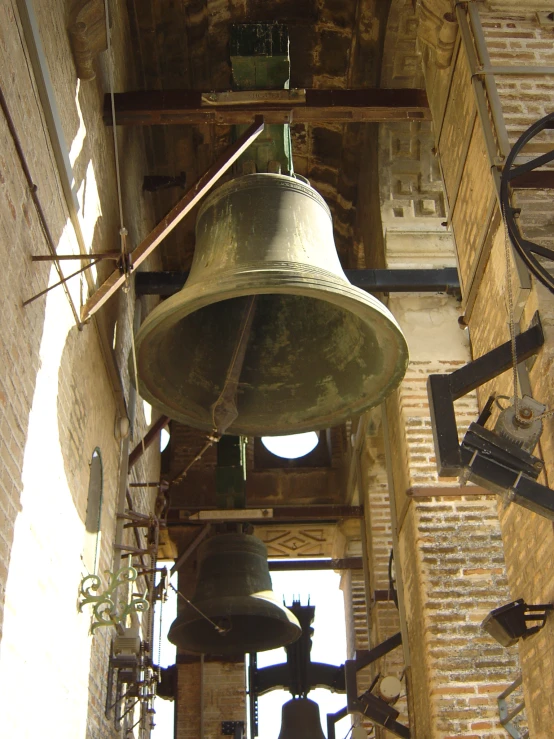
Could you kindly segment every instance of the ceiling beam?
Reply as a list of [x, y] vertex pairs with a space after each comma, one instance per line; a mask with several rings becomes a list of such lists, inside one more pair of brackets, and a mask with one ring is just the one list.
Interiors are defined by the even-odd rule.
[[214, 509], [198, 508], [193, 506], [178, 508], [172, 504], [167, 515], [167, 527], [195, 524], [238, 522], [250, 521], [256, 525], [280, 523], [278, 524], [299, 522], [308, 523], [335, 522], [345, 519], [362, 519], [364, 514], [363, 506], [329, 505], [321, 505], [289, 506], [273, 506], [265, 508], [227, 509]]
[[[115, 93], [115, 113], [117, 125], [151, 125], [204, 124], [209, 123], [225, 125], [247, 124], [252, 123], [257, 115], [263, 115], [266, 124], [314, 123], [333, 122], [337, 123], [423, 120], [431, 118], [426, 92], [421, 89], [371, 89], [313, 89], [267, 90], [224, 92], [205, 92], [190, 90], [155, 90], [119, 93]], [[112, 124], [111, 100], [106, 94], [104, 104], [104, 121], [107, 126]]]

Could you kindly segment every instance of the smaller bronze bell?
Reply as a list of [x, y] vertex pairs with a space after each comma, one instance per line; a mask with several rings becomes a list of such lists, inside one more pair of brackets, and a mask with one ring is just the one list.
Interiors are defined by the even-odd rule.
[[278, 739], [326, 739], [321, 727], [319, 707], [317, 703], [306, 698], [292, 699], [282, 706], [282, 719], [281, 730]]
[[278, 601], [273, 594], [267, 559], [267, 550], [262, 541], [250, 534], [223, 534], [212, 537], [199, 548], [198, 561], [198, 579], [195, 593], [191, 601], [177, 617], [170, 628], [168, 639], [183, 650], [199, 654], [211, 654], [229, 656], [269, 650], [286, 645], [296, 640], [301, 634], [301, 628], [294, 614]]

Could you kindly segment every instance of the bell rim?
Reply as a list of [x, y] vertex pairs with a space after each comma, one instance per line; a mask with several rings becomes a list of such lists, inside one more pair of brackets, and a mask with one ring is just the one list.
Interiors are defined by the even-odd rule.
[[[146, 339], [156, 334], [162, 326], [166, 332], [182, 319], [206, 306], [235, 298], [256, 295], [291, 295], [319, 299], [349, 311], [374, 328], [378, 321], [384, 330], [383, 344], [389, 351], [394, 338], [397, 352], [394, 370], [382, 385], [380, 393], [368, 402], [367, 396], [337, 412], [290, 427], [264, 429], [257, 426], [241, 424], [240, 414], [225, 433], [250, 436], [295, 434], [313, 430], [321, 430], [341, 423], [381, 403], [398, 387], [406, 372], [409, 359], [408, 345], [400, 327], [392, 314], [381, 301], [333, 273], [317, 267], [307, 268], [305, 264], [286, 262], [287, 270], [278, 265], [268, 269], [267, 263], [243, 264], [239, 272], [235, 269], [223, 272], [210, 282], [189, 280], [180, 292], [169, 298], [152, 310], [141, 326], [135, 340], [137, 362], [140, 371], [140, 354]], [[151, 393], [139, 371], [138, 389], [141, 397], [172, 419], [201, 430], [212, 431], [212, 424], [173, 408]]]
[[[265, 604], [275, 610], [276, 616], [272, 617], [269, 613], [257, 616], [268, 620], [279, 621], [285, 633], [269, 641], [266, 631], [259, 638], [259, 642], [252, 640], [251, 645], [256, 644], [255, 650], [251, 646], [243, 651], [232, 644], [223, 642], [219, 645], [207, 649], [208, 639], [200, 639], [191, 635], [189, 644], [185, 645], [182, 639], [174, 641], [171, 637], [178, 633], [182, 634], [184, 630], [202, 622], [206, 616], [212, 619], [222, 619], [249, 615], [253, 616], [256, 614], [246, 614], [242, 609], [252, 604], [254, 596], [241, 595], [232, 599], [236, 613], [221, 613], [221, 599], [215, 597], [194, 602], [194, 606], [187, 605], [182, 613], [175, 620], [170, 627], [167, 638], [180, 649], [193, 653], [206, 653], [224, 655], [245, 654], [252, 651], [267, 651], [289, 645], [299, 639], [302, 633], [302, 629], [295, 615], [275, 598], [268, 599], [263, 597]], [[196, 610], [200, 610], [204, 615], [200, 616]], [[191, 614], [191, 618], [186, 617], [187, 611]], [[210, 639], [210, 646], [214, 642]]]

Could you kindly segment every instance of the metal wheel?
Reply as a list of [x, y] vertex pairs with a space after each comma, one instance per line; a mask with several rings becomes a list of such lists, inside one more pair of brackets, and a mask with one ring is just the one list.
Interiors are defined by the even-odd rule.
[[502, 210], [511, 242], [533, 275], [552, 292], [554, 292], [554, 248], [549, 248], [526, 239], [523, 235], [516, 220], [521, 210], [512, 206], [511, 197], [514, 189], [541, 189], [554, 188], [554, 170], [539, 170], [545, 165], [554, 161], [554, 141], [552, 145], [552, 150], [520, 165], [514, 165], [515, 160], [525, 146], [538, 134], [545, 130], [554, 128], [554, 112], [538, 121], [526, 130], [514, 145], [506, 160], [501, 180], [500, 198]]

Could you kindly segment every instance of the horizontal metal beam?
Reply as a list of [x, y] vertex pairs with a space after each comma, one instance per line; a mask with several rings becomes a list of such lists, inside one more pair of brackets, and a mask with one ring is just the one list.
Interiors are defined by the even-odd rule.
[[[117, 125], [153, 125], [204, 124], [209, 123], [225, 125], [250, 124], [257, 115], [263, 115], [266, 124], [314, 123], [329, 122], [369, 122], [431, 119], [426, 92], [421, 89], [375, 89], [306, 89], [217, 92], [205, 92], [194, 90], [153, 90], [119, 93], [115, 93], [115, 113]], [[104, 104], [104, 121], [108, 126], [112, 123], [111, 100], [106, 94]]]
[[[385, 269], [345, 270], [346, 276], [353, 285], [370, 292], [435, 292], [458, 293], [460, 288], [458, 273], [456, 268], [441, 268], [439, 269]], [[136, 272], [135, 279], [135, 288], [137, 296], [157, 294], [163, 296], [170, 296], [182, 289], [188, 276], [188, 272], [144, 272]]]
[[272, 560], [268, 560], [269, 571], [299, 571], [322, 570], [338, 570], [363, 569], [363, 561], [361, 557], [349, 557], [340, 559], [310, 559]]

